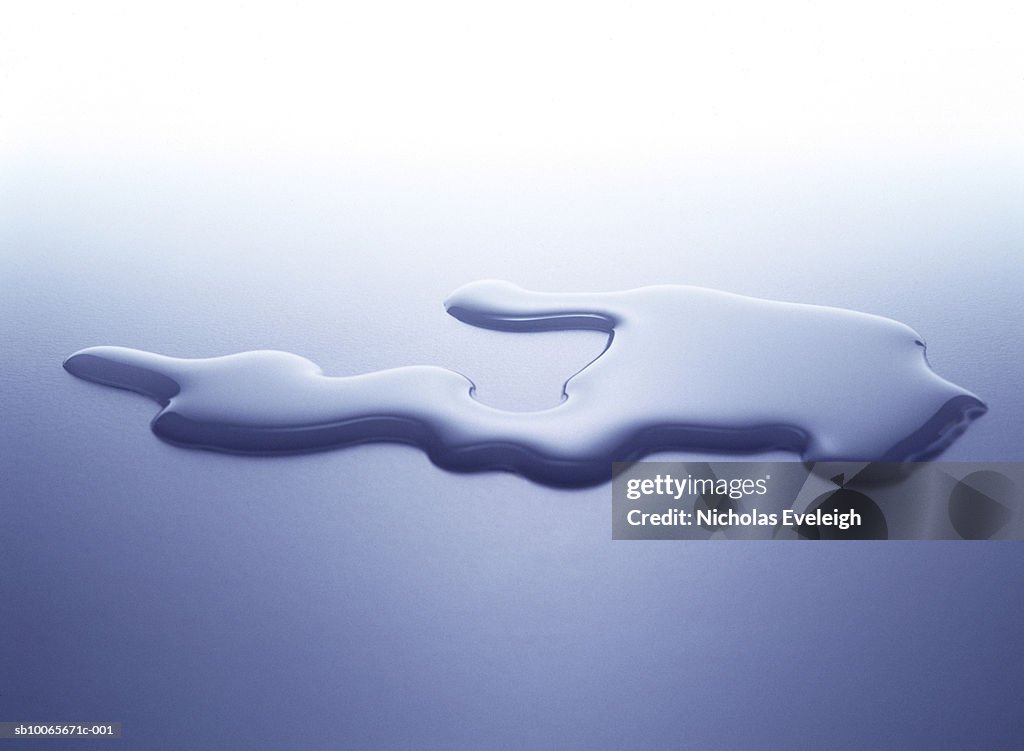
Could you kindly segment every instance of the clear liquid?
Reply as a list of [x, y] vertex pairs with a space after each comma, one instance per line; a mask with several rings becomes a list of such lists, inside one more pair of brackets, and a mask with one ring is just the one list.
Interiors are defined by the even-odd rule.
[[420, 446], [438, 466], [458, 470], [507, 469], [550, 485], [581, 485], [609, 480], [612, 461], [628, 461], [665, 449], [736, 452], [787, 449], [810, 461], [908, 461], [932, 458], [949, 445], [986, 407], [976, 396], [936, 375], [926, 363], [923, 340], [910, 327], [886, 318], [834, 308], [768, 301], [697, 287], [657, 286], [616, 293], [553, 294], [529, 292], [506, 282], [482, 281], [460, 288], [445, 302], [449, 313], [472, 325], [508, 331], [591, 329], [608, 332], [608, 346], [600, 356], [566, 382], [560, 405], [535, 412], [514, 412], [489, 407], [475, 398], [473, 382], [459, 373], [437, 366], [412, 366], [347, 377], [330, 377], [304, 357], [280, 351], [256, 351], [205, 359], [175, 358], [123, 347], [90, 347], [68, 357], [63, 367], [80, 378], [145, 394], [164, 405], [151, 424], [158, 437], [179, 445], [241, 453], [276, 454], [318, 450], [372, 441], [404, 442]]

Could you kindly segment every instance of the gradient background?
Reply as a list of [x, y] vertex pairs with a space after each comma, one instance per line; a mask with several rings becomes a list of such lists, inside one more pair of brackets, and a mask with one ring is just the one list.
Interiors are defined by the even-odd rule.
[[[157, 407], [141, 397], [77, 381], [59, 368], [63, 357], [86, 345], [117, 344], [188, 357], [273, 347], [303, 354], [338, 376], [413, 363], [438, 363], [472, 377], [483, 401], [517, 410], [555, 404], [564, 380], [603, 348], [596, 332], [515, 335], [474, 329], [446, 316], [440, 301], [460, 283], [493, 276], [541, 290], [611, 290], [656, 283], [698, 284], [768, 298], [843, 306], [894, 317], [925, 335], [934, 369], [988, 401], [989, 412], [944, 457], [967, 460], [1021, 460], [1024, 194], [1024, 56], [1016, 39], [1021, 13], [1010, 3], [867, 5], [828, 11], [792, 1], [763, 9], [737, 2], [704, 9], [645, 4], [293, 6], [273, 12], [230, 3], [147, 10], [132, 4], [47, 4], [9, 11], [0, 33], [2, 156], [0, 274], [0, 720], [124, 722], [123, 741], [66, 741], [80, 749], [1017, 748], [1024, 744], [1024, 556], [1018, 543], [863, 543], [841, 544], [611, 542], [609, 487], [562, 492], [501, 473], [446, 474], [413, 448], [379, 445], [287, 458], [234, 457], [178, 449], [159, 442], [146, 428]], [[52, 748], [54, 741], [0, 741], [0, 748]]]

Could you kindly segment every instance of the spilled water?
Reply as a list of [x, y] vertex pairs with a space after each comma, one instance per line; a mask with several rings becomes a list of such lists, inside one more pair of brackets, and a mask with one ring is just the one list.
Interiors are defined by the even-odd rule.
[[437, 366], [411, 366], [348, 377], [327, 377], [314, 363], [298, 355], [275, 351], [257, 351], [204, 359], [183, 359], [114, 346], [90, 347], [68, 357], [63, 367], [80, 378], [142, 393], [163, 405], [151, 425], [158, 437], [176, 444], [239, 453], [274, 454], [307, 451], [374, 441], [404, 442], [420, 446], [436, 465], [455, 470], [508, 469], [551, 485], [580, 485], [608, 480], [612, 461], [628, 461], [662, 449], [738, 452], [788, 448], [809, 461], [907, 461], [931, 458], [948, 446], [985, 407], [976, 396], [936, 375], [926, 363], [923, 340], [912, 329], [893, 320], [841, 309], [762, 300], [708, 289], [682, 286], [654, 286], [619, 293], [555, 294], [530, 292], [503, 281], [479, 281], [458, 289], [445, 303], [450, 314], [472, 325], [508, 331], [597, 330], [609, 333], [606, 351], [565, 383], [562, 403], [536, 412], [510, 412], [488, 406], [475, 399], [473, 382], [461, 374]]

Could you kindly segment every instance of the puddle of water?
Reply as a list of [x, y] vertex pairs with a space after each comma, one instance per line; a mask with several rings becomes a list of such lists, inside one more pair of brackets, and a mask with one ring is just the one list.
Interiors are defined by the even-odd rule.
[[561, 404], [541, 411], [515, 412], [487, 406], [474, 397], [474, 384], [462, 374], [437, 366], [410, 366], [349, 377], [324, 376], [316, 364], [294, 353], [257, 351], [212, 358], [184, 359], [114, 346], [89, 347], [70, 356], [63, 366], [79, 378], [144, 394], [163, 405], [151, 425], [156, 435], [174, 444], [239, 453], [276, 454], [325, 449], [372, 441], [404, 442], [420, 446], [438, 466], [456, 470], [507, 469], [550, 485], [581, 485], [609, 480], [612, 461], [627, 461], [664, 449], [736, 452], [787, 449], [810, 461], [916, 461], [936, 456], [987, 408], [976, 396], [936, 375], [926, 363], [923, 339], [909, 327], [890, 319], [836, 308], [768, 301], [697, 287], [658, 286], [614, 293], [535, 293], [501, 281], [480, 281], [460, 288], [445, 302], [449, 313], [468, 324], [506, 331], [597, 330], [609, 334], [605, 351], [565, 383]]

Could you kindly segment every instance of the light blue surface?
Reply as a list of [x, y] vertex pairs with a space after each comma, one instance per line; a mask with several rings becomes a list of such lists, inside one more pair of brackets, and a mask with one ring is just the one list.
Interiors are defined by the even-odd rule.
[[197, 358], [264, 347], [297, 352], [339, 376], [424, 362], [471, 374], [484, 402], [514, 410], [556, 405], [563, 381], [602, 350], [604, 336], [588, 332], [514, 335], [468, 328], [446, 315], [439, 301], [465, 281], [495, 276], [541, 290], [613, 290], [660, 283], [694, 284], [767, 298], [851, 308], [894, 318], [925, 334], [934, 370], [982, 397], [990, 408], [945, 455], [949, 459], [1020, 460], [1022, 275], [1019, 165], [993, 162], [850, 165], [716, 174], [698, 164], [646, 170], [428, 170], [327, 163], [304, 171], [124, 163], [20, 168], [4, 215], [0, 280], [0, 473], [3, 483], [0, 535], [0, 714], [4, 720], [122, 720], [127, 749], [370, 748], [1011, 748], [1021, 744], [1024, 570], [1018, 545], [953, 543], [799, 544], [611, 542], [609, 487], [555, 491], [503, 473], [450, 474], [408, 447], [375, 445], [305, 456], [254, 458], [181, 451], [140, 428], [152, 417], [152, 402], [73, 379], [59, 367], [68, 352], [105, 342]]

